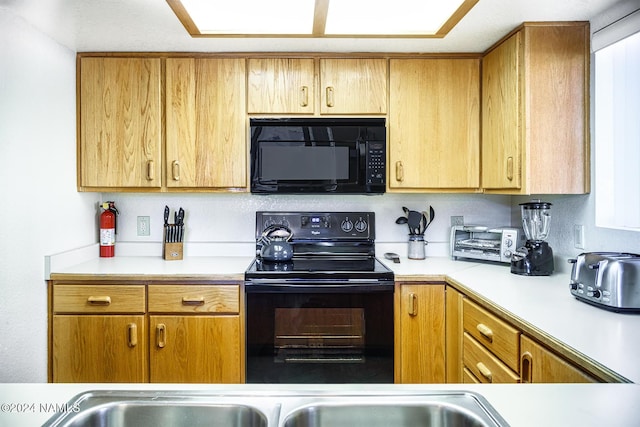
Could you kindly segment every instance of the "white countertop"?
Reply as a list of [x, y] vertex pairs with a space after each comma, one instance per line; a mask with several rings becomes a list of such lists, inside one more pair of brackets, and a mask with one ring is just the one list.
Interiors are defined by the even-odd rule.
[[291, 392], [359, 394], [374, 393], [414, 393], [453, 390], [464, 390], [478, 393], [513, 427], [565, 427], [569, 426], [592, 427], [623, 427], [636, 426], [640, 417], [640, 384], [529, 384], [401, 385], [367, 385], [364, 391], [362, 385], [262, 385], [132, 384], [0, 384], [0, 425], [16, 427], [40, 425], [56, 414], [55, 406], [64, 407], [75, 395], [92, 390], [197, 390], [219, 395], [248, 394], [267, 396]]
[[[468, 261], [455, 261], [446, 257], [429, 257], [419, 261], [400, 256], [401, 262], [397, 264], [383, 258], [383, 251], [378, 251], [378, 258], [394, 271], [396, 279], [439, 278], [448, 277], [463, 287], [467, 293], [477, 295], [504, 310], [532, 328], [572, 348], [588, 359], [606, 367], [632, 382], [640, 384], [640, 364], [637, 359], [640, 354], [640, 315], [613, 313], [576, 300], [569, 292], [569, 273], [556, 273], [547, 277], [528, 277], [511, 274], [508, 265], [480, 263]], [[89, 275], [105, 278], [111, 275], [121, 275], [146, 277], [171, 276], [207, 278], [214, 279], [218, 277], [242, 279], [243, 273], [251, 263], [253, 256], [204, 256], [186, 257], [181, 261], [165, 261], [159, 256], [117, 256], [113, 258], [95, 258], [74, 264], [52, 268], [51, 273]]]

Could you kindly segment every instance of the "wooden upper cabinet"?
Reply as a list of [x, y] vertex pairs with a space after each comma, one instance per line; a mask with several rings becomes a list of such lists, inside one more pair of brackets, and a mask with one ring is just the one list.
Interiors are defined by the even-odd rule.
[[235, 188], [246, 189], [247, 181], [245, 63], [245, 59], [217, 58], [167, 58], [166, 66], [166, 186], [172, 188]]
[[390, 64], [389, 153], [389, 187], [393, 190], [444, 189], [473, 191], [479, 189], [480, 181], [480, 59], [391, 59]]
[[322, 58], [320, 62], [320, 78], [321, 102], [320, 113], [325, 114], [387, 114], [387, 60], [382, 58], [372, 59], [340, 59]]
[[544, 23], [526, 24], [488, 53], [483, 59], [482, 84], [482, 187], [488, 192], [515, 194], [581, 194], [589, 191], [589, 24], [584, 22], [570, 23]]
[[315, 60], [311, 58], [249, 58], [248, 63], [248, 113], [302, 113], [313, 114], [315, 109]]
[[79, 188], [158, 188], [162, 186], [161, 171], [162, 106], [161, 101], [161, 66], [159, 58], [82, 57], [79, 62]]

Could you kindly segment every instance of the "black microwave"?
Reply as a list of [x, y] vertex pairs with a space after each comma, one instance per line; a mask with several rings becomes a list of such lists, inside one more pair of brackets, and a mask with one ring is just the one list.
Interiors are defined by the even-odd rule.
[[262, 118], [250, 120], [251, 147], [250, 152], [251, 176], [251, 192], [264, 194], [275, 193], [286, 194], [317, 193], [380, 194], [386, 191], [386, 136], [385, 119], [373, 118]]

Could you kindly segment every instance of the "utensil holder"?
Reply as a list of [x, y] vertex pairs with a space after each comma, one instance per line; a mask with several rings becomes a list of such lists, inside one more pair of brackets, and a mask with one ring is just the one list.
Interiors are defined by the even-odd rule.
[[425, 247], [427, 243], [424, 239], [424, 235], [412, 235], [409, 237], [408, 248], [408, 258], [415, 260], [421, 260], [425, 259]]

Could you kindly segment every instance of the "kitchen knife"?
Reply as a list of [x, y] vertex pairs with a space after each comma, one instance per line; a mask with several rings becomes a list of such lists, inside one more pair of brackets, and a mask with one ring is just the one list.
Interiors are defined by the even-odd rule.
[[163, 213], [164, 219], [164, 226], [165, 234], [164, 236], [165, 242], [168, 242], [169, 234], [168, 222], [169, 216], [170, 211], [168, 206], [165, 206], [164, 211], [164, 215]]

